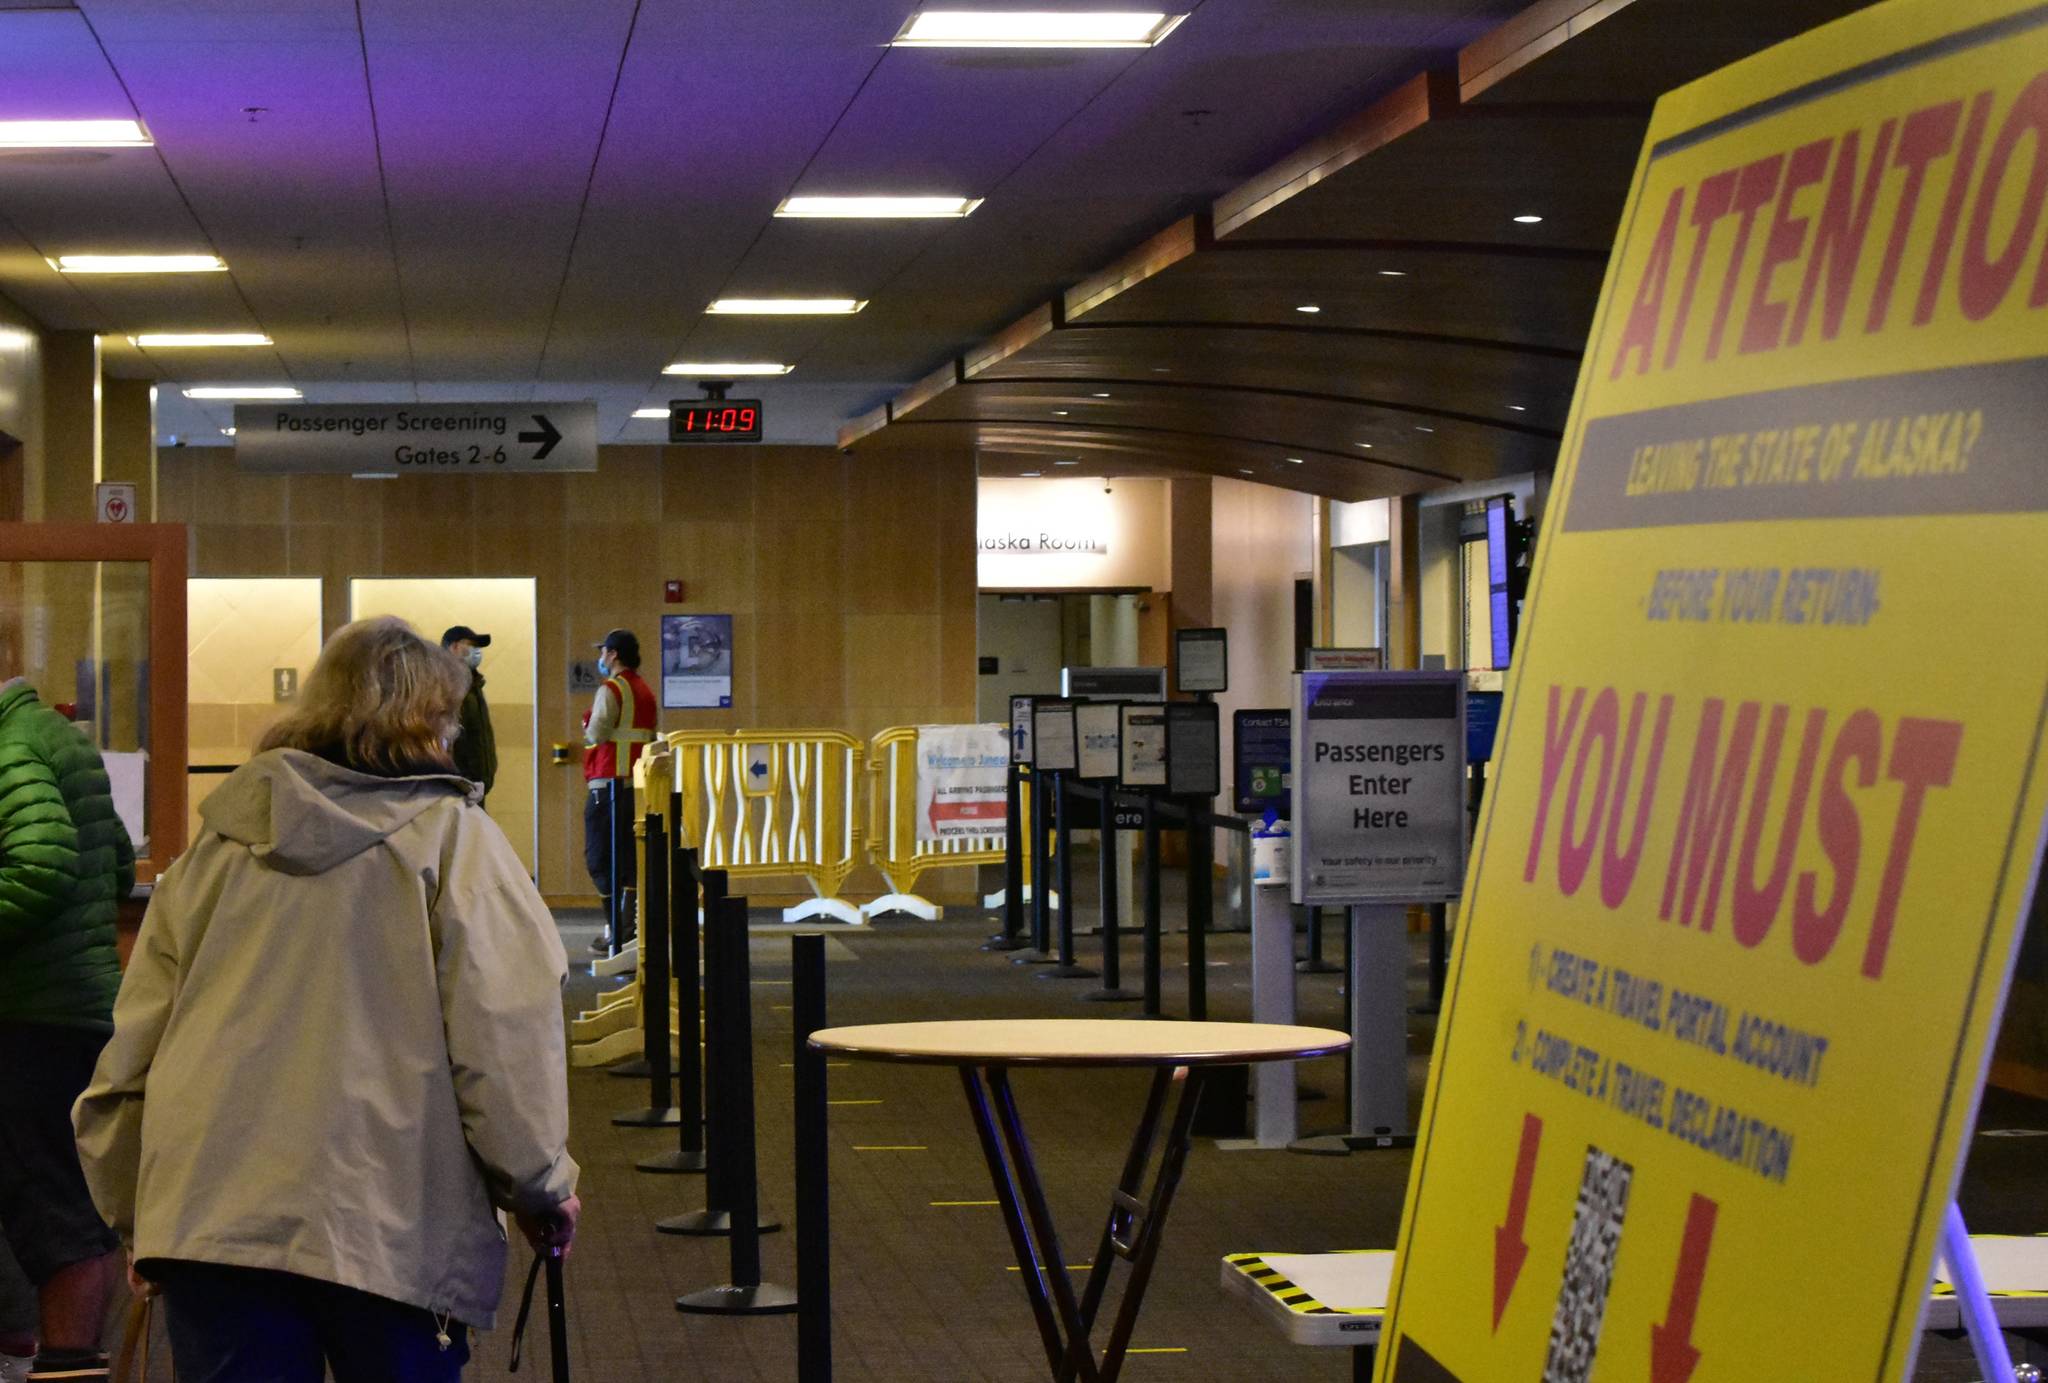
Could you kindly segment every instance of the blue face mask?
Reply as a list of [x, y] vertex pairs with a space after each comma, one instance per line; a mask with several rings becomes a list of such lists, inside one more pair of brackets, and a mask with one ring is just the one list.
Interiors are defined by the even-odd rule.
[[464, 659], [468, 666], [473, 669], [479, 668], [483, 659], [483, 649], [472, 647], [465, 652]]

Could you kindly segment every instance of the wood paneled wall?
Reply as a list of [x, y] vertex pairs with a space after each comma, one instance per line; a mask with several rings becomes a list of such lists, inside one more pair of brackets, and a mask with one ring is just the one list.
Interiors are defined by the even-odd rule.
[[[537, 581], [542, 758], [540, 884], [553, 899], [588, 898], [591, 886], [581, 867], [581, 771], [546, 767], [545, 741], [577, 738], [582, 707], [567, 691], [568, 665], [613, 626], [631, 627], [640, 635], [652, 675], [662, 613], [731, 613], [735, 621], [734, 709], [727, 711], [665, 711], [663, 729], [827, 727], [866, 737], [885, 725], [969, 721], [975, 710], [976, 654], [975, 463], [965, 451], [855, 460], [829, 448], [605, 448], [596, 473], [552, 476], [422, 476], [383, 481], [243, 474], [225, 449], [166, 449], [158, 463], [161, 519], [189, 524], [193, 576], [315, 576], [323, 578], [327, 629], [346, 620], [349, 579], [362, 576], [533, 576]], [[973, 881], [934, 876], [928, 896], [964, 896]], [[664, 581], [685, 581], [686, 603], [664, 605]], [[854, 893], [879, 891], [865, 869], [848, 886]]]

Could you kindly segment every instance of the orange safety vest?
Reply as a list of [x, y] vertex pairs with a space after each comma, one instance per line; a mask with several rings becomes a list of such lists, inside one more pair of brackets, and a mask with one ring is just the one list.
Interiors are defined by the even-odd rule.
[[[614, 778], [630, 778], [633, 766], [655, 734], [658, 710], [653, 691], [635, 669], [624, 669], [605, 681], [620, 706], [617, 726], [612, 739], [586, 748], [584, 766], [585, 780], [592, 781]], [[622, 769], [619, 745], [629, 746]]]

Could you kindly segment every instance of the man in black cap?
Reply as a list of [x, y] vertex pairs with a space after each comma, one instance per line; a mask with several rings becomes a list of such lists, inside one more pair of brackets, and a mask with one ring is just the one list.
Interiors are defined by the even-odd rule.
[[[611, 783], [618, 781], [624, 794], [631, 795], [633, 766], [655, 735], [659, 707], [652, 690], [637, 671], [641, 663], [639, 640], [631, 630], [614, 629], [597, 645], [599, 673], [604, 678], [585, 717], [585, 777], [589, 787], [585, 815], [586, 866], [600, 896], [608, 920], [612, 916], [614, 888], [612, 864], [613, 834]], [[621, 896], [618, 945], [622, 947], [631, 936], [634, 924]], [[613, 949], [609, 928], [592, 946], [600, 951]]]
[[492, 636], [477, 632], [466, 626], [458, 625], [448, 629], [442, 636], [441, 645], [463, 661], [470, 670], [470, 684], [460, 709], [460, 734], [451, 749], [457, 770], [465, 777], [482, 784], [486, 799], [493, 786], [498, 766], [495, 736], [484, 691], [485, 679], [480, 670], [482, 651], [490, 645]]

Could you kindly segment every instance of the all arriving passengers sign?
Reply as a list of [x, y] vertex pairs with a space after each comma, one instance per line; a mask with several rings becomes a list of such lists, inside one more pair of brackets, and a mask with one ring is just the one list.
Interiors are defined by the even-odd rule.
[[597, 470], [597, 423], [594, 403], [569, 403], [391, 404], [242, 404], [235, 407], [237, 464], [243, 469], [264, 472], [380, 474], [494, 474]]
[[1402, 1231], [1379, 1376], [1391, 1382], [1901, 1380], [1910, 1375], [1943, 1211], [1951, 1201], [2043, 844], [2048, 653], [2048, 6], [1989, 0], [1897, 0], [1864, 11], [1666, 96], [1654, 115], [1578, 386], [1508, 696], [1498, 771], [1479, 830]]

